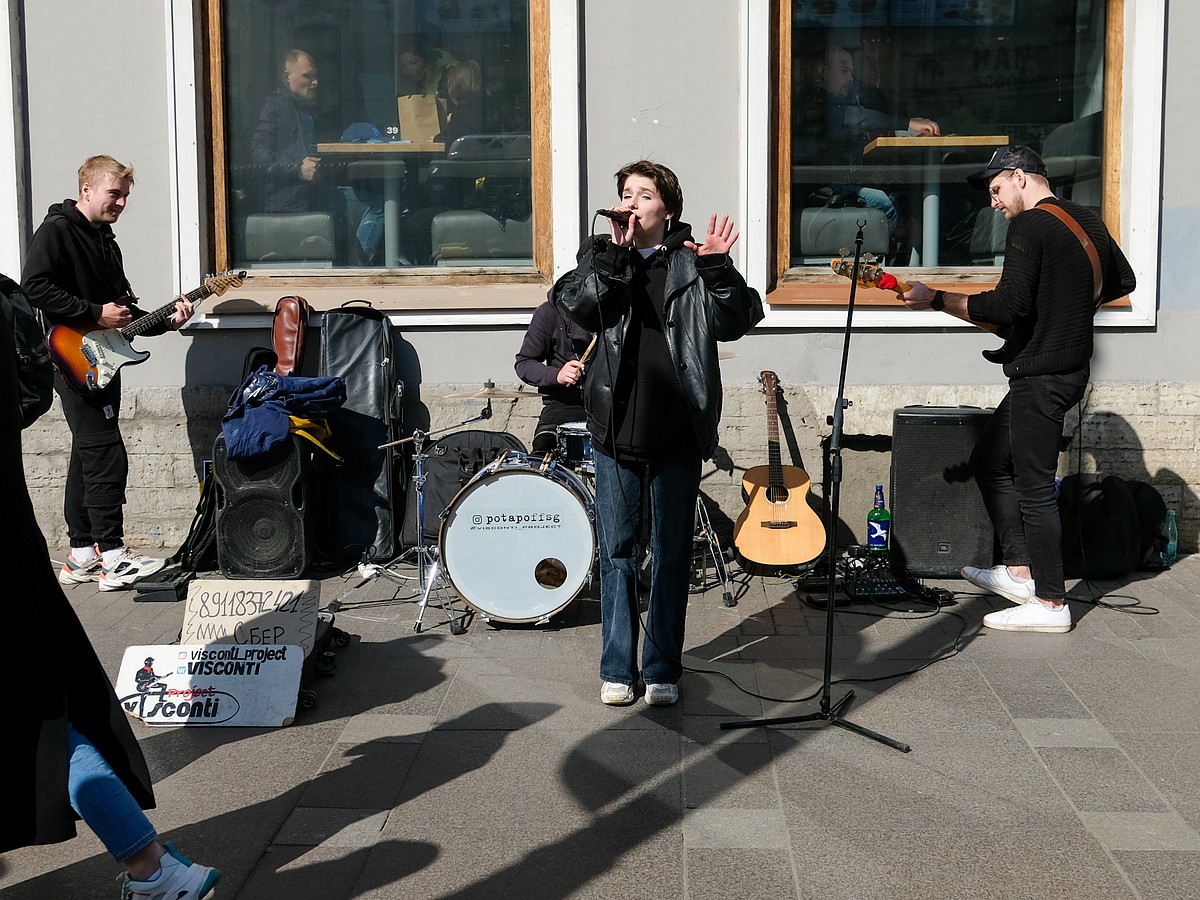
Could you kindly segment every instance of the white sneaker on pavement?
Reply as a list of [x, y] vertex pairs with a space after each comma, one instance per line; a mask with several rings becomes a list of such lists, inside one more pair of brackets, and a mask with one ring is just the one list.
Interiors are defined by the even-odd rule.
[[996, 594], [1016, 604], [1026, 604], [1035, 598], [1035, 587], [1032, 579], [1018, 580], [1010, 573], [1006, 565], [1001, 564], [989, 569], [967, 566], [961, 568], [961, 575], [968, 582], [986, 592]]
[[166, 560], [137, 554], [127, 548], [122, 548], [120, 554], [108, 565], [104, 565], [99, 580], [100, 591], [109, 591], [123, 589], [152, 574], [156, 573], [164, 567]]
[[165, 845], [167, 852], [161, 857], [159, 877], [151, 881], [138, 881], [124, 875], [123, 896], [138, 900], [199, 900], [209, 895], [222, 873], [217, 869], [199, 865], [183, 857], [169, 841]]
[[667, 706], [675, 704], [679, 698], [679, 692], [677, 684], [661, 683], [646, 684], [645, 701], [650, 706]]
[[635, 699], [635, 695], [633, 687], [627, 684], [611, 682], [604, 682], [602, 686], [601, 697], [602, 702], [608, 705], [627, 705], [633, 703]]
[[1036, 599], [1019, 606], [991, 613], [984, 617], [983, 624], [987, 627], [999, 630], [1012, 631], [1053, 633], [1063, 633], [1071, 631], [1072, 623], [1069, 606], [1065, 603], [1059, 609], [1051, 609]]

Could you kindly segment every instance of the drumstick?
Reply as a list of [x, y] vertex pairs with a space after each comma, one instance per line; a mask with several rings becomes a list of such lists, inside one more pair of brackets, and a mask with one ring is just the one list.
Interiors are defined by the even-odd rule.
[[585, 365], [588, 358], [596, 345], [598, 334], [593, 336], [588, 346], [580, 358], [581, 367]]

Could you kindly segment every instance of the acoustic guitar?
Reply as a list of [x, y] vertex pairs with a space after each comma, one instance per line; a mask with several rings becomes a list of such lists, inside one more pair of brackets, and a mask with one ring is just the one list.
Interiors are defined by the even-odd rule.
[[820, 555], [826, 543], [825, 530], [820, 518], [807, 502], [810, 478], [802, 468], [782, 465], [776, 399], [779, 387], [776, 373], [764, 370], [759, 377], [766, 397], [769, 464], [748, 469], [743, 477], [743, 494], [748, 504], [734, 524], [734, 547], [744, 560], [770, 567], [796, 566], [812, 561]]
[[[70, 386], [82, 394], [100, 390], [107, 386], [122, 366], [144, 362], [150, 356], [149, 352], [134, 350], [130, 342], [133, 338], [144, 334], [169, 320], [174, 313], [176, 299], [121, 328], [107, 328], [97, 325], [82, 328], [58, 323], [49, 329], [45, 342], [56, 367]], [[203, 285], [185, 295], [194, 305], [213, 294], [220, 295], [230, 288], [240, 286], [247, 274], [244, 270], [206, 278]]]

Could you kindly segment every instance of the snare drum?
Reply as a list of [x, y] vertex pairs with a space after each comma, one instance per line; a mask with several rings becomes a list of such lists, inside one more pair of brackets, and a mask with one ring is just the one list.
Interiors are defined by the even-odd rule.
[[557, 457], [577, 472], [594, 475], [595, 471], [591, 436], [584, 421], [560, 425], [556, 427], [557, 441]]
[[591, 576], [596, 550], [592, 493], [575, 473], [556, 463], [522, 453], [509, 452], [479, 471], [458, 493], [447, 510], [440, 533], [439, 548], [446, 574], [457, 593], [488, 619], [514, 623], [543, 622], [569, 605]]

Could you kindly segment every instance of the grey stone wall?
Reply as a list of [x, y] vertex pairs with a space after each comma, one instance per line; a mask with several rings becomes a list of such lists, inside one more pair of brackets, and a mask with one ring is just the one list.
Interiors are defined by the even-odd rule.
[[[1076, 412], [1068, 418], [1059, 472], [1104, 472], [1153, 483], [1179, 515], [1181, 551], [1195, 552], [1200, 531], [1200, 383], [1095, 383], [1082, 408], [1082, 429]], [[194, 514], [203, 462], [210, 457], [232, 386], [196, 388], [126, 388], [120, 420], [132, 463], [126, 510], [126, 541], [139, 548], [173, 550], [183, 541]], [[842, 458], [839, 541], [862, 540], [875, 483], [890, 484], [890, 440], [893, 410], [907, 405], [992, 407], [1003, 397], [1003, 386], [922, 386], [859, 385], [847, 390]], [[727, 386], [717, 459], [706, 464], [701, 487], [716, 531], [726, 541], [744, 504], [740, 490], [745, 469], [767, 463], [766, 408], [762, 392], [749, 386]], [[812, 479], [811, 496], [819, 509], [829, 502], [823, 469], [836, 388], [784, 386], [778, 403], [783, 463], [803, 467]], [[56, 401], [55, 407], [24, 434], [26, 473], [39, 521], [52, 547], [66, 544], [61, 512], [63, 484], [69, 454], [69, 435]], [[437, 437], [479, 413], [482, 402], [446, 398], [446, 394], [479, 389], [473, 385], [422, 385], [420, 398], [410, 398], [409, 426], [419, 425]], [[493, 418], [468, 427], [510, 432], [529, 445], [541, 406], [537, 400], [493, 399]]]

